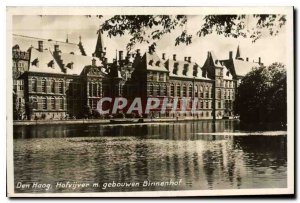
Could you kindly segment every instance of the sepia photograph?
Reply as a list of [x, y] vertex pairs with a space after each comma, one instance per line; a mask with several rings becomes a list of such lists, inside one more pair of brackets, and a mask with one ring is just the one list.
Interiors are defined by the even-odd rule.
[[294, 58], [293, 7], [7, 7], [7, 65], [6, 69], [7, 101], [7, 191], [8, 197], [143, 197], [277, 195], [294, 195]]

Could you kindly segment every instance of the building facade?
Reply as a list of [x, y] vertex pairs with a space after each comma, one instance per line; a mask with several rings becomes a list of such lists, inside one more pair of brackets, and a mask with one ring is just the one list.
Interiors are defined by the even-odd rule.
[[[127, 116], [122, 110], [117, 112], [118, 115], [109, 115], [110, 117], [139, 117], [158, 118], [169, 117], [173, 118], [186, 117], [201, 119], [219, 119], [234, 116], [233, 104], [237, 87], [242, 77], [254, 67], [262, 65], [260, 59], [256, 62], [251, 62], [247, 59], [242, 59], [239, 48], [234, 59], [230, 51], [228, 59], [223, 60], [217, 59], [212, 52], [208, 51], [206, 61], [202, 66], [192, 61], [189, 55], [182, 60], [178, 60], [175, 54], [168, 58], [164, 52], [160, 58], [152, 45], [148, 51], [142, 55], [138, 49], [135, 53], [128, 53], [124, 56], [123, 51], [119, 51], [110, 64], [106, 56], [106, 49], [103, 45], [101, 31], [99, 31], [95, 51], [92, 56], [87, 56], [80, 38], [78, 44], [74, 43], [57, 41], [50, 39], [42, 39], [18, 35], [13, 36], [12, 58], [13, 80], [13, 98], [14, 120], [30, 119], [28, 120], [50, 119], [105, 118], [109, 116], [101, 115], [97, 110], [97, 102], [104, 97], [109, 97], [113, 99], [120, 97], [124, 97], [131, 101], [138, 97], [142, 100], [143, 107], [145, 107], [148, 98], [158, 98], [160, 102], [159, 106], [148, 113], [141, 114], [137, 112]], [[165, 111], [161, 111], [165, 99], [171, 104]], [[179, 111], [184, 103], [186, 107], [185, 112]], [[196, 99], [195, 112], [191, 110]], [[173, 104], [177, 111], [170, 111]], [[178, 99], [177, 103], [173, 102]]]

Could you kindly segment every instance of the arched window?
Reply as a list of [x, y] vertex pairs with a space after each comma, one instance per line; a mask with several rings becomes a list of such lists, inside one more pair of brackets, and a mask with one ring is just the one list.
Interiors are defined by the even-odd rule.
[[58, 89], [60, 94], [63, 94], [63, 81], [59, 81]]
[[42, 109], [47, 109], [47, 99], [48, 98], [44, 97], [42, 99]]
[[37, 79], [35, 78], [32, 79], [32, 85], [31, 83], [32, 88], [32, 92], [37, 92]]
[[187, 97], [187, 86], [185, 85], [183, 85], [183, 97]]
[[56, 101], [55, 103], [55, 98], [53, 97], [51, 97], [51, 109], [55, 109]]
[[195, 85], [194, 87], [195, 97], [198, 97], [198, 85]]
[[193, 96], [193, 88], [191, 84], [189, 86], [189, 91], [188, 89], [189, 93], [188, 92], [190, 98], [191, 97]]
[[38, 108], [37, 104], [38, 106], [37, 100], [38, 99], [34, 97], [33, 99], [32, 97], [32, 108], [34, 109], [38, 109]]
[[46, 79], [42, 79], [41, 84], [42, 92], [46, 93]]
[[173, 96], [174, 98], [175, 94], [175, 87], [173, 83], [171, 85], [171, 96]]
[[55, 81], [53, 78], [50, 83], [51, 91], [51, 93], [55, 93]]
[[176, 92], [176, 96], [179, 97], [181, 96], [181, 89], [180, 84], [177, 84], [176, 88], [177, 88]]

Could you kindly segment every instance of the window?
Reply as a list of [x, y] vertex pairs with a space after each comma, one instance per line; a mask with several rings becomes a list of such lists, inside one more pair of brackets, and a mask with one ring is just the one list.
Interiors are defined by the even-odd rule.
[[221, 107], [221, 102], [219, 100], [218, 105], [219, 110]]
[[158, 85], [157, 84], [156, 95], [159, 96], [160, 94], [161, 87]]
[[19, 90], [21, 90], [22, 91], [24, 87], [23, 80], [19, 80], [20, 84], [19, 82]]
[[189, 85], [189, 94], [188, 92], [190, 98], [191, 97], [193, 96], [193, 89], [192, 85]]
[[222, 96], [221, 91], [219, 88], [217, 91], [217, 96], [220, 100], [221, 98], [221, 94]]
[[204, 105], [202, 100], [200, 103], [200, 108], [203, 109]]
[[198, 88], [197, 84], [194, 88], [195, 96], [196, 97], [198, 97]]
[[32, 81], [31, 87], [32, 85], [32, 90], [33, 92], [37, 92], [37, 79], [35, 78], [33, 78]]
[[209, 103], [210, 102], [206, 101], [206, 109], [210, 108], [209, 107]]
[[34, 98], [32, 100], [32, 105], [33, 109], [38, 109], [38, 105], [37, 107], [38, 103], [37, 105], [37, 100], [38, 99]]
[[177, 95], [175, 96], [180, 97], [181, 95], [181, 89], [179, 84], [177, 84], [177, 94], [176, 92]]
[[171, 96], [175, 97], [173, 96], [175, 96], [174, 93], [175, 89], [174, 84], [171, 84]]
[[153, 89], [153, 84], [150, 84], [149, 87], [149, 95], [153, 95], [154, 90]]
[[148, 75], [148, 80], [151, 80], [149, 81], [153, 80], [153, 76], [152, 72], [149, 72]]
[[46, 92], [46, 80], [44, 79], [42, 79], [41, 84], [42, 92], [46, 93], [44, 92]]
[[92, 96], [92, 91], [93, 87], [91, 83], [89, 83], [89, 96]]
[[100, 82], [98, 85], [97, 94], [97, 96], [102, 97], [101, 90], [102, 87]]
[[97, 84], [93, 84], [93, 96], [96, 97], [97, 95]]
[[164, 87], [163, 93], [164, 91], [164, 96], [167, 96], [168, 92], [168, 88], [166, 84]]
[[60, 94], [63, 94], [63, 81], [59, 81], [58, 89]]
[[48, 98], [44, 97], [42, 99], [42, 109], [47, 109], [47, 99]]
[[210, 98], [214, 97], [213, 96], [213, 92], [211, 86], [209, 89], [210, 94]]
[[62, 109], [64, 109], [64, 98], [60, 98], [59, 108]]
[[53, 96], [51, 99], [51, 109], [55, 109], [55, 98]]
[[51, 93], [55, 93], [55, 80], [51, 80], [50, 85], [51, 89]]
[[164, 83], [164, 73], [160, 73], [159, 76], [159, 81], [163, 81]]
[[187, 88], [184, 84], [183, 89], [183, 97], [186, 97], [187, 95]]

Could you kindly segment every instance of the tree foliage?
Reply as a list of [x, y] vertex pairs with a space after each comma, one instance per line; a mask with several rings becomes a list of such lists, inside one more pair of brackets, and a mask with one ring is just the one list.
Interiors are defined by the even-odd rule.
[[287, 123], [287, 112], [286, 71], [284, 65], [278, 63], [274, 63], [268, 67], [263, 67], [255, 68], [250, 72], [243, 78], [241, 83], [237, 90], [237, 93], [235, 101], [235, 112], [240, 115], [240, 120], [250, 123], [279, 123], [283, 125]]
[[[132, 50], [136, 43], [146, 43], [151, 44], [161, 39], [165, 34], [170, 33], [177, 28], [181, 28], [182, 31], [180, 35], [175, 38], [175, 46], [184, 43], [188, 45], [192, 43], [193, 35], [201, 37], [215, 33], [228, 37], [232, 37], [236, 38], [241, 37], [249, 37], [254, 42], [263, 36], [266, 31], [270, 35], [277, 35], [284, 24], [285, 26], [286, 16], [278, 14], [259, 15], [255, 14], [256, 15], [204, 15], [202, 24], [199, 28], [195, 28], [196, 33], [189, 33], [185, 26], [186, 26], [190, 17], [186, 15], [117, 15], [105, 20], [100, 26], [102, 32], [107, 32], [108, 37], [122, 36], [127, 34], [131, 37], [127, 45], [128, 51]], [[248, 26], [250, 17], [254, 22], [254, 26], [250, 27]], [[97, 15], [98, 18], [103, 18], [103, 15]]]

